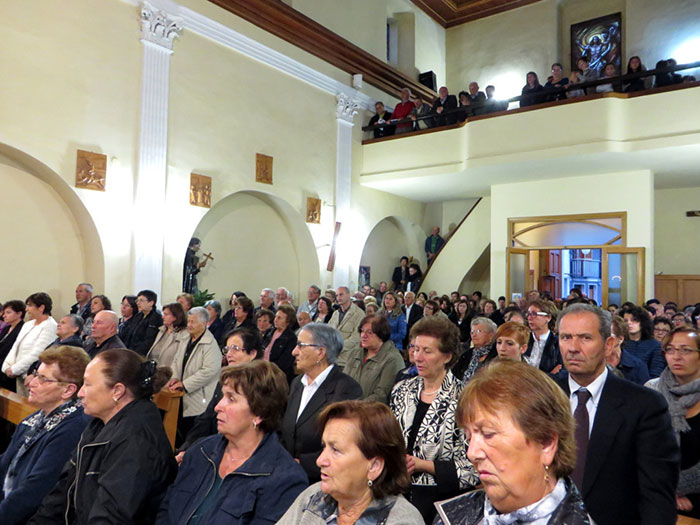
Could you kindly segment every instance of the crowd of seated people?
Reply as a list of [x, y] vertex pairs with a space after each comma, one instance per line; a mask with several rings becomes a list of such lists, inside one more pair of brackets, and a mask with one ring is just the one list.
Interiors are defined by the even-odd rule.
[[[629, 59], [626, 70], [620, 72], [614, 63], [603, 64], [599, 71], [589, 67], [589, 59], [585, 56], [578, 59], [576, 68], [572, 68], [569, 75], [565, 77], [562, 63], [553, 63], [545, 84], [541, 83], [535, 70], [528, 72], [521, 93], [519, 108], [598, 93], [619, 92], [628, 93], [677, 84], [695, 82], [696, 78], [691, 75], [681, 75], [675, 72], [662, 72], [649, 76], [622, 80], [619, 75], [632, 75], [647, 71], [639, 56], [634, 55]], [[437, 98], [430, 104], [407, 88], [401, 89], [401, 102], [396, 105], [393, 113], [386, 110], [382, 101], [375, 104], [376, 112], [367, 125], [372, 129], [374, 138], [378, 138], [462, 122], [470, 117], [508, 110], [509, 102], [495, 99], [495, 86], [489, 85], [482, 93], [477, 82], [470, 82], [466, 91], [460, 91], [456, 97], [444, 86], [439, 88]], [[665, 70], [676, 66], [677, 62], [673, 58], [656, 62], [655, 70]], [[575, 85], [610, 78], [612, 82], [581, 88]]]
[[[184, 293], [158, 310], [156, 294], [148, 289], [122, 298], [121, 319], [114, 310], [93, 308], [92, 286], [83, 282], [76, 290], [77, 303], [61, 318], [48, 294], [39, 292], [3, 303], [0, 339], [3, 385], [25, 394], [38, 411], [20, 422], [0, 458], [0, 523], [8, 524], [123, 522], [177, 524], [260, 523], [511, 523], [531, 513], [550, 524], [674, 524], [677, 512], [700, 518], [700, 304], [683, 306], [651, 300], [601, 308], [575, 288], [562, 300], [533, 289], [517, 301], [491, 300], [480, 292], [440, 294], [411, 288], [410, 259], [403, 257], [390, 282], [324, 291], [312, 284], [297, 308], [288, 289], [263, 289], [258, 307], [241, 291], [231, 294], [228, 316], [216, 305], [196, 306], [193, 297]], [[175, 450], [171, 446], [152, 396], [163, 388], [182, 392]], [[228, 328], [218, 339], [212, 334], [213, 316]], [[85, 318], [93, 320], [89, 337], [83, 331]]]

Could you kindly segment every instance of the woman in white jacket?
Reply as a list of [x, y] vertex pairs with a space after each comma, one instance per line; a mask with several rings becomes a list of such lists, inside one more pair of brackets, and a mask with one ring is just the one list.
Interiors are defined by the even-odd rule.
[[43, 292], [31, 294], [26, 300], [26, 310], [30, 320], [24, 324], [13, 346], [2, 364], [2, 371], [8, 378], [16, 378], [17, 393], [26, 397], [28, 393], [24, 383], [24, 376], [29, 367], [37, 360], [39, 355], [56, 337], [57, 322], [51, 317], [52, 301], [49, 295]]

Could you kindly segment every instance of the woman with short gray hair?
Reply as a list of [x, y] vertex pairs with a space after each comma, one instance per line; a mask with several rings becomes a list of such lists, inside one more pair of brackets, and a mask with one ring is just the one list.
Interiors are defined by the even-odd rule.
[[205, 410], [214, 393], [221, 367], [222, 356], [217, 341], [207, 328], [209, 317], [207, 310], [202, 307], [196, 307], [189, 310], [187, 314], [187, 330], [190, 336], [188, 343], [180, 347], [172, 362], [173, 377], [166, 386], [173, 391], [184, 391], [178, 423], [178, 437], [176, 445], [181, 443], [194, 422], [195, 418]]
[[204, 307], [207, 311], [209, 315], [209, 320], [206, 326], [218, 342], [223, 334], [224, 325], [221, 319], [221, 314], [222, 308], [220, 302], [216, 300], [210, 300], [205, 302]]
[[310, 483], [320, 482], [320, 471], [315, 462], [322, 451], [321, 436], [316, 423], [318, 414], [329, 404], [338, 401], [358, 399], [362, 396], [362, 389], [356, 381], [341, 371], [335, 363], [343, 345], [342, 334], [335, 328], [323, 323], [310, 323], [302, 328], [298, 337], [297, 344], [292, 353], [296, 361], [296, 367], [301, 373], [291, 383], [289, 399], [283, 420], [282, 431], [282, 443], [292, 456], [297, 459], [308, 475]]

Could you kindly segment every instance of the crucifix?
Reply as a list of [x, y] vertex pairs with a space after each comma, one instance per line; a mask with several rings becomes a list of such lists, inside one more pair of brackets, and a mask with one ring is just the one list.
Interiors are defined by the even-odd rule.
[[204, 258], [204, 263], [209, 262], [207, 261], [212, 260], [213, 261], [214, 259], [211, 254], [211, 252], [207, 253], [205, 253], [201, 256]]

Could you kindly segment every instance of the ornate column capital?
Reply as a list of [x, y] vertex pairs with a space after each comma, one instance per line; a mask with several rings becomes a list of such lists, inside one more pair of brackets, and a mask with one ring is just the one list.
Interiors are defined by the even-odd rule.
[[337, 118], [353, 124], [354, 116], [359, 112], [357, 111], [361, 106], [359, 100], [344, 93], [339, 93], [337, 96]]
[[142, 26], [141, 33], [142, 40], [148, 42], [158, 45], [168, 50], [172, 50], [174, 39], [179, 36], [183, 28], [182, 20], [167, 13], [157, 9], [147, 2], [143, 2], [141, 9], [141, 22]]

